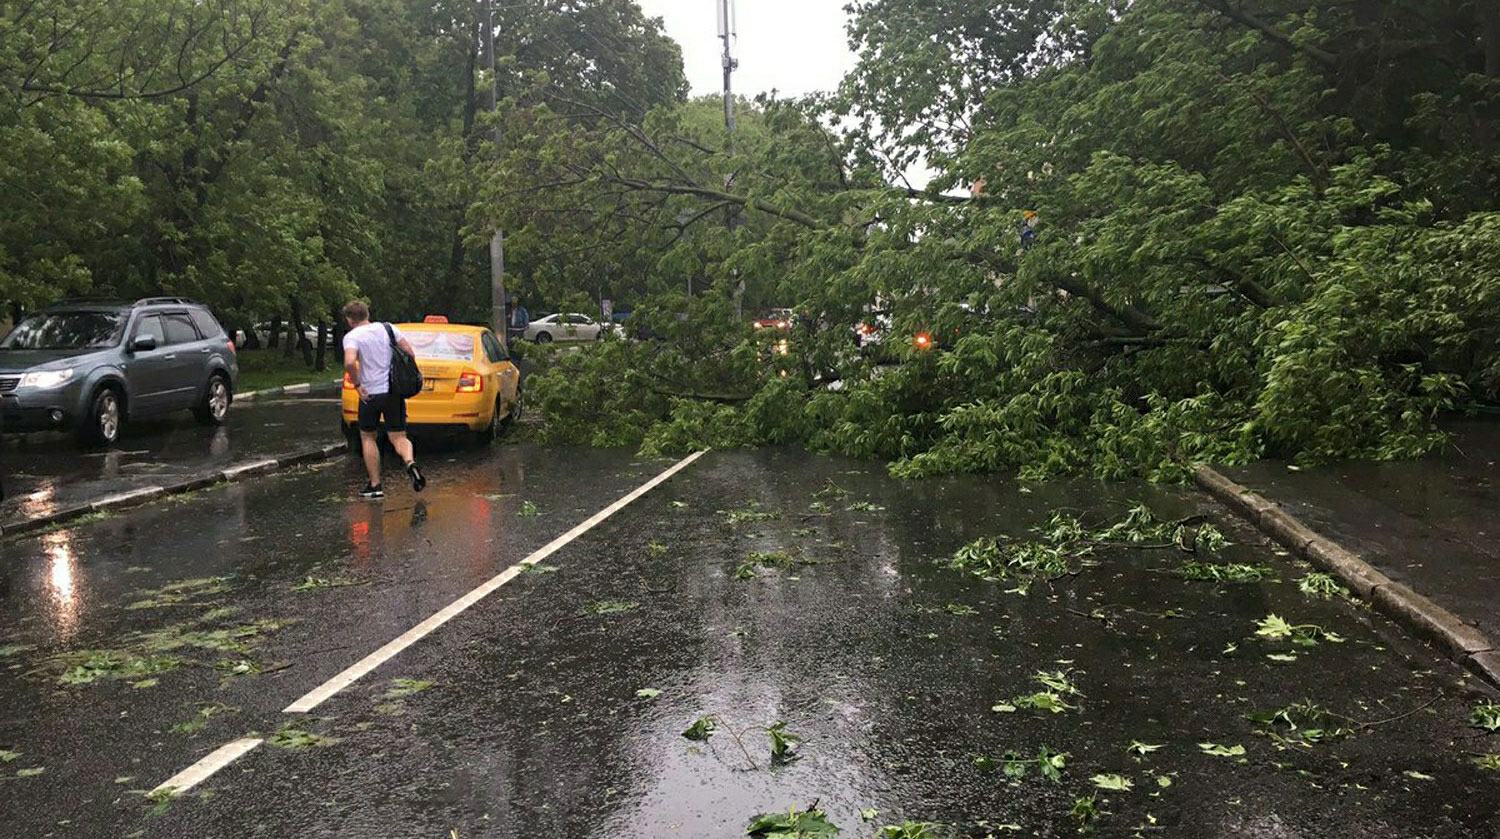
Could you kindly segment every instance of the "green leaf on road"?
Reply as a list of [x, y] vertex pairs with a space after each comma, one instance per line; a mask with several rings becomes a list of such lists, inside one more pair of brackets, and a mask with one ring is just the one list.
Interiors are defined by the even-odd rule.
[[711, 716], [706, 716], [698, 719], [688, 728], [681, 733], [683, 737], [692, 741], [706, 741], [714, 734], [717, 726], [715, 719]]
[[660, 695], [661, 693], [660, 689], [650, 688], [644, 688], [636, 691], [636, 696], [639, 698], [654, 698]]
[[394, 699], [409, 696], [426, 690], [434, 686], [434, 682], [400, 677], [391, 679], [391, 686], [383, 694], [384, 699]]
[[753, 818], [746, 829], [746, 835], [760, 839], [832, 839], [840, 833], [840, 828], [828, 821], [824, 811], [816, 809], [801, 812], [793, 808], [784, 813], [761, 814]]
[[340, 738], [330, 737], [305, 730], [305, 726], [311, 724], [312, 720], [304, 719], [285, 724], [266, 740], [270, 744], [284, 749], [295, 750], [313, 747], [326, 747], [340, 742]]
[[1206, 754], [1214, 756], [1229, 757], [1234, 757], [1246, 755], [1246, 750], [1242, 745], [1226, 746], [1213, 743], [1199, 743], [1199, 748]]
[[771, 754], [773, 762], [787, 762], [798, 757], [792, 750], [803, 741], [802, 737], [788, 730], [785, 722], [779, 721], [767, 727], [766, 732], [771, 743]]
[[1119, 774], [1098, 774], [1089, 779], [1098, 788], [1117, 791], [1130, 791], [1133, 787], [1133, 781]]
[[1486, 702], [1476, 705], [1473, 709], [1470, 716], [1470, 722], [1474, 727], [1491, 732], [1500, 731], [1500, 704], [1492, 702]]

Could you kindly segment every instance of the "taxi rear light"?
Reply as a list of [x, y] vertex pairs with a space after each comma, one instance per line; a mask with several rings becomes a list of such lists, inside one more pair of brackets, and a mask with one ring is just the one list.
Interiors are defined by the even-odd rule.
[[475, 393], [483, 391], [483, 378], [478, 374], [471, 371], [466, 371], [459, 376], [456, 393]]

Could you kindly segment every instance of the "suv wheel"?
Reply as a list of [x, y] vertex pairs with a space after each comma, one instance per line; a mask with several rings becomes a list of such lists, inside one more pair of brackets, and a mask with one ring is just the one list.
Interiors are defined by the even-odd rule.
[[123, 423], [120, 397], [118, 392], [110, 387], [104, 387], [97, 392], [91, 402], [90, 407], [79, 428], [79, 435], [82, 441], [87, 444], [111, 446], [119, 440]]
[[194, 410], [195, 417], [201, 425], [222, 425], [226, 419], [231, 401], [231, 393], [227, 380], [220, 374], [214, 374], [209, 381], [202, 402]]

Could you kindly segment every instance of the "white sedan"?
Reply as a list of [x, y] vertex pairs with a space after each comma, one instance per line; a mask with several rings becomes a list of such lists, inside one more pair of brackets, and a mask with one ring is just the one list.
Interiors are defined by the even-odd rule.
[[[580, 313], [556, 313], [531, 321], [524, 331], [524, 338], [540, 343], [547, 343], [553, 341], [596, 341], [602, 338], [602, 332], [606, 327], [599, 320]], [[613, 331], [621, 331], [617, 326], [611, 325]]]

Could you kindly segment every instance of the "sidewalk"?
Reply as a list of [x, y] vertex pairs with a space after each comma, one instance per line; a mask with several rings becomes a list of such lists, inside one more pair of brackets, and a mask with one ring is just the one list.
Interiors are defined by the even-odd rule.
[[1219, 470], [1277, 503], [1317, 532], [1358, 554], [1385, 574], [1433, 600], [1494, 639], [1500, 639], [1500, 486], [1496, 482], [1500, 453], [1500, 418], [1460, 419], [1443, 424], [1455, 436], [1443, 452], [1417, 462], [1349, 463], [1292, 471], [1282, 463], [1266, 462]]
[[200, 427], [187, 413], [131, 424], [118, 447], [105, 450], [82, 449], [68, 436], [55, 433], [0, 440], [0, 456], [3, 460], [6, 497], [0, 504], [0, 529], [12, 533], [37, 524], [62, 519], [202, 483], [210, 483], [290, 463], [306, 457], [326, 457], [330, 444], [342, 448], [336, 400], [304, 396], [262, 399], [233, 407], [224, 426]]

